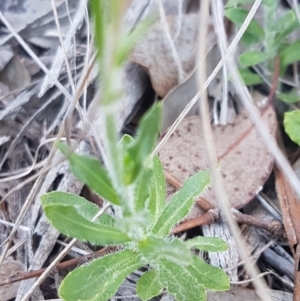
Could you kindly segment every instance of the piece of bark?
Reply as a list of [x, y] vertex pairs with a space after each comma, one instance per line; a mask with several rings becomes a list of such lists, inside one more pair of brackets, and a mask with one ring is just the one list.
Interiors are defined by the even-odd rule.
[[[282, 211], [284, 226], [285, 224], [286, 233], [289, 245], [292, 253], [295, 260], [294, 275], [294, 290], [293, 301], [300, 301], [300, 272], [299, 268], [300, 248], [300, 196], [298, 196], [292, 187], [279, 168], [275, 167], [276, 185], [276, 189], [278, 198], [280, 202], [280, 206]], [[299, 160], [295, 163], [294, 167], [299, 174]]]
[[220, 220], [219, 222], [208, 225], [202, 226], [203, 231], [203, 235], [207, 237], [218, 237], [222, 239], [226, 242], [228, 246], [228, 250], [220, 252], [208, 252], [209, 256], [210, 264], [214, 266], [219, 267], [224, 270], [225, 270], [229, 277], [231, 281], [238, 282], [238, 278], [237, 269], [239, 260], [239, 256], [236, 243], [230, 233], [227, 224]]

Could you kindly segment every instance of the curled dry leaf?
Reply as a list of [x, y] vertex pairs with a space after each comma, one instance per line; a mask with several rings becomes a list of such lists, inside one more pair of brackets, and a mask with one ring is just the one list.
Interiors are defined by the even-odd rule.
[[[175, 58], [172, 53], [170, 44], [167, 38], [166, 32], [162, 24], [158, 21], [149, 31], [146, 37], [139, 42], [134, 49], [130, 57], [131, 60], [145, 67], [150, 76], [153, 88], [159, 97], [164, 97], [169, 91], [180, 83], [179, 78], [180, 75], [178, 65]], [[192, 72], [195, 67], [196, 62], [198, 33], [198, 14], [189, 14], [187, 15], [183, 15], [179, 33], [177, 36], [177, 29], [180, 23], [179, 16], [167, 16], [167, 20], [169, 31], [174, 43], [183, 73], [183, 77], [181, 82]], [[210, 25], [207, 40], [208, 49], [209, 47], [214, 44], [215, 36], [212, 27]]]
[[[213, 134], [219, 163], [219, 167], [223, 180], [224, 188], [232, 207], [241, 208], [254, 197], [258, 188], [264, 184], [271, 172], [273, 165], [273, 159], [249, 118], [242, 113], [236, 117], [234, 123], [223, 126], [213, 126]], [[184, 119], [159, 154], [165, 169], [172, 174], [182, 182], [197, 171], [202, 170], [208, 167], [206, 155], [206, 148], [202, 131], [201, 130], [201, 122], [198, 116], [195, 116]], [[274, 109], [270, 106], [262, 112], [262, 122], [266, 123], [271, 134], [275, 136], [277, 125]], [[218, 206], [213, 187], [209, 187], [202, 196], [214, 206]]]

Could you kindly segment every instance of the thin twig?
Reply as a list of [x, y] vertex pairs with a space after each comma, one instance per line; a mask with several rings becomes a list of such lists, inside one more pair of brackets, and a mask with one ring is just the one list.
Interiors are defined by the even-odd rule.
[[[58, 270], [62, 270], [72, 268], [77, 266], [81, 263], [87, 262], [89, 261], [113, 252], [116, 251], [116, 247], [107, 247], [84, 256], [65, 261], [57, 264], [55, 267]], [[42, 268], [44, 269], [34, 270], [36, 271], [30, 271], [9, 276], [9, 278], [4, 281], [0, 283], [0, 286], [10, 285], [13, 283], [23, 281], [29, 279], [30, 279], [41, 276], [43, 272], [45, 272], [46, 268]]]
[[[225, 216], [232, 234], [237, 244], [239, 253], [243, 260], [247, 260], [247, 252], [243, 243], [240, 238], [240, 232], [237, 224], [233, 218], [230, 209], [230, 204], [222, 182], [222, 178], [219, 170], [214, 166], [217, 166], [217, 158], [211, 125], [210, 122], [210, 117], [207, 96], [204, 86], [205, 86], [206, 74], [206, 63], [203, 59], [205, 56], [205, 48], [206, 26], [209, 13], [209, 1], [205, 1], [201, 3], [201, 14], [199, 27], [201, 28], [199, 42], [201, 46], [199, 50], [199, 61], [203, 63], [200, 69], [198, 67], [198, 72], [200, 92], [200, 99], [199, 104], [202, 123], [202, 130], [206, 146], [206, 150], [213, 181], [212, 180], [214, 186], [217, 200], [222, 212]], [[266, 293], [265, 286], [262, 281], [258, 277], [257, 269], [253, 265], [253, 264], [247, 261], [246, 264], [246, 269], [254, 280], [254, 284], [257, 289], [257, 293], [262, 300], [271, 301], [270, 294]]]

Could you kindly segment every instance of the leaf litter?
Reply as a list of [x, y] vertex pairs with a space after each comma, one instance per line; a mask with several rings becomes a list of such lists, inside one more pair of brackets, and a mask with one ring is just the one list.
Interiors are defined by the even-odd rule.
[[[250, 119], [244, 114], [239, 114], [232, 124], [213, 126], [213, 135], [217, 153], [219, 168], [223, 179], [224, 187], [230, 201], [230, 205], [235, 208], [241, 208], [252, 199], [253, 199], [258, 189], [264, 185], [272, 170], [274, 161], [253, 125]], [[199, 116], [194, 116], [184, 119], [159, 154], [166, 170], [172, 174], [182, 182], [187, 178], [199, 170], [207, 169], [206, 149], [203, 136], [201, 129], [201, 122]], [[261, 118], [267, 125], [271, 134], [275, 137], [277, 126], [276, 116], [273, 109], [270, 105]], [[213, 187], [209, 187], [202, 196], [215, 207], [219, 207], [215, 195]], [[249, 129], [251, 129], [249, 133], [245, 135]]]

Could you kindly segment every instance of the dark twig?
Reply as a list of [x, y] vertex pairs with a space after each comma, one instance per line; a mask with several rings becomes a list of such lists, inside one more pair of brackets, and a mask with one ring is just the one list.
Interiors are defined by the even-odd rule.
[[[57, 270], [61, 270], [74, 267], [81, 264], [92, 260], [96, 258], [101, 257], [110, 253], [117, 251], [117, 247], [108, 247], [97, 251], [84, 256], [59, 263], [56, 267]], [[9, 285], [13, 283], [33, 278], [40, 276], [45, 270], [47, 268], [21, 273], [17, 273], [12, 275], [13, 276], [8, 277], [8, 279], [2, 282], [0, 282], [0, 287], [3, 286]]]

